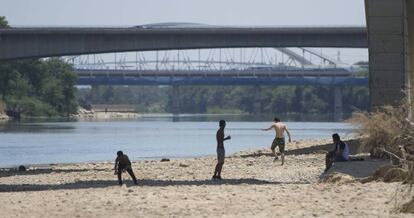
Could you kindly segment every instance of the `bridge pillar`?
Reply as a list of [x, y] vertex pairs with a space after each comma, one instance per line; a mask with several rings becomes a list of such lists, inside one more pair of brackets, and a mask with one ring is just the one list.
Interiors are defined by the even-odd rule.
[[172, 112], [175, 116], [176, 115], [180, 114], [180, 97], [179, 86], [177, 85], [173, 85], [172, 88], [172, 100], [171, 98], [172, 104]]
[[409, 89], [408, 94], [409, 92], [409, 98], [408, 98], [411, 109], [409, 115], [408, 115], [411, 120], [414, 109], [413, 105], [414, 99], [414, 88], [413, 90], [414, 84], [414, 0], [408, 0], [407, 3], [407, 16], [408, 20], [407, 23], [408, 35], [407, 35], [408, 47], [407, 57], [408, 61], [408, 69]]
[[366, 16], [368, 31], [370, 72], [369, 81], [371, 111], [383, 105], [398, 105], [405, 95], [405, 91], [410, 102], [412, 97], [411, 86], [414, 82], [412, 79], [412, 75], [414, 64], [414, 56], [410, 55], [414, 52], [414, 11], [413, 0], [365, 0]]
[[261, 113], [262, 106], [261, 103], [261, 87], [258, 85], [254, 86], [254, 88], [255, 92], [253, 102], [253, 111], [254, 115], [260, 115]]
[[334, 89], [334, 106], [333, 117], [335, 122], [338, 122], [343, 120], [343, 114], [342, 107], [343, 109], [342, 100], [342, 87], [338, 86], [335, 86]]

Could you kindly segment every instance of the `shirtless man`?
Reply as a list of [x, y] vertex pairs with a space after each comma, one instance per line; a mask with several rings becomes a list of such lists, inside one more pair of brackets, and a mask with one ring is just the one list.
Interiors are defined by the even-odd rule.
[[290, 133], [287, 128], [285, 124], [281, 122], [279, 118], [275, 117], [274, 120], [274, 122], [269, 128], [261, 130], [266, 131], [273, 129], [275, 130], [276, 134], [276, 136], [272, 144], [271, 148], [272, 152], [275, 157], [274, 161], [276, 161], [278, 157], [275, 151], [275, 148], [278, 146], [281, 153], [281, 158], [282, 162], [281, 165], [284, 165], [285, 142], [284, 133], [286, 132], [289, 138], [289, 142], [291, 142], [291, 137]]
[[219, 129], [216, 134], [217, 146], [217, 165], [216, 165], [214, 174], [212, 178], [214, 180], [222, 180], [221, 175], [222, 168], [224, 163], [225, 156], [224, 141], [227, 140], [231, 139], [231, 136], [224, 137], [224, 129], [226, 125], [226, 124], [225, 120], [220, 120], [219, 123]]
[[119, 177], [118, 178], [119, 185], [122, 185], [122, 173], [126, 171], [129, 173], [132, 178], [135, 185], [137, 185], [137, 180], [132, 169], [130, 160], [129, 159], [127, 155], [123, 154], [122, 150], [117, 152], [117, 157], [115, 161], [115, 164], [114, 168], [115, 172], [113, 173], [115, 174]]

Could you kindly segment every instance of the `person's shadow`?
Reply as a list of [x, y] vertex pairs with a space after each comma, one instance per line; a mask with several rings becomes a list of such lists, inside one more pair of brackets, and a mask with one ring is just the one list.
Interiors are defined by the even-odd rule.
[[[207, 185], [211, 186], [224, 185], [238, 185], [242, 184], [253, 185], [267, 185], [271, 184], [275, 185], [280, 184], [309, 184], [306, 182], [287, 182], [289, 183], [261, 180], [250, 178], [242, 178], [238, 179], [210, 180], [152, 180], [148, 179], [138, 180], [138, 186], [158, 187], [175, 186], [202, 186]], [[103, 188], [111, 186], [119, 186], [118, 181], [114, 179], [115, 180], [101, 180], [79, 181], [71, 183], [59, 184], [0, 184], [0, 192], [12, 192], [33, 191], [56, 190], [69, 189], [80, 189], [99, 188]], [[128, 186], [136, 186], [130, 180], [126, 180], [125, 183]]]

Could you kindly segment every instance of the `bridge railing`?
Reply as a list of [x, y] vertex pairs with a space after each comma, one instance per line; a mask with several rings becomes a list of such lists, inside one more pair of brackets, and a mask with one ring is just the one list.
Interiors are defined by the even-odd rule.
[[354, 73], [343, 69], [333, 68], [331, 69], [289, 69], [284, 70], [278, 69], [246, 69], [240, 70], [236, 69], [228, 70], [189, 70], [105, 70], [97, 69], [93, 70], [77, 69], [76, 72], [80, 77], [118, 77], [122, 76], [147, 77], [172, 77], [177, 76], [184, 77], [182, 76], [193, 77], [253, 77], [257, 76], [262, 77], [310, 77], [308, 76], [317, 77], [349, 77], [354, 75]]

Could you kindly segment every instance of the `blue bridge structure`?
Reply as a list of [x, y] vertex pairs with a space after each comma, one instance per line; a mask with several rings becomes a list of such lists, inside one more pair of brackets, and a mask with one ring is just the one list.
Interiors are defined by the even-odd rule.
[[170, 72], [163, 72], [152, 70], [139, 71], [133, 70], [84, 70], [80, 69], [76, 70], [78, 77], [78, 85], [169, 85], [173, 86], [184, 85], [274, 85], [320, 85], [343, 86], [368, 86], [368, 77], [363, 77], [355, 76], [344, 69], [336, 68], [331, 69], [267, 69], [248, 71], [231, 70], [213, 71], [198, 71], [182, 70]]

